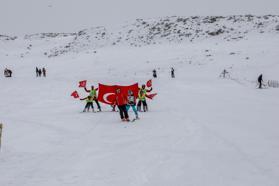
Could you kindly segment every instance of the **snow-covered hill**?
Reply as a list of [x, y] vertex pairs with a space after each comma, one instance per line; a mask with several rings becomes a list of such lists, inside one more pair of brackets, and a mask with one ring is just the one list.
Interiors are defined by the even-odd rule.
[[[278, 16], [231, 16], [227, 17], [192, 17], [188, 18], [172, 17], [159, 19], [139, 20], [116, 29], [99, 27], [85, 30], [75, 33], [52, 34], [48, 33], [30, 35], [23, 37], [0, 36], [0, 69], [9, 68], [13, 70], [13, 78], [0, 77], [0, 123], [4, 124], [0, 162], [0, 186], [54, 186], [75, 185], [90, 186], [95, 185], [106, 186], [117, 185], [150, 186], [185, 186], [277, 186], [279, 182], [278, 176], [279, 172], [279, 120], [277, 115], [279, 106], [279, 88], [256, 89], [256, 79], [261, 72], [265, 80], [279, 80], [279, 45]], [[110, 112], [110, 106], [102, 105], [103, 113], [81, 113], [85, 103], [71, 98], [70, 93], [77, 89], [82, 97], [87, 95], [83, 90], [77, 87], [78, 81], [87, 79], [89, 84], [103, 83], [108, 84], [131, 84], [135, 82], [144, 83], [151, 78], [152, 69], [158, 69], [158, 78], [153, 80], [153, 90], [159, 94], [153, 101], [148, 100], [150, 112], [140, 114], [140, 120], [133, 123], [121, 123], [118, 113]], [[47, 78], [35, 78], [35, 67], [47, 67]], [[218, 77], [223, 69], [227, 69], [231, 77], [224, 79]], [[175, 68], [176, 78], [170, 79], [170, 66]], [[131, 111], [129, 116], [134, 117]]]
[[[47, 33], [27, 35], [23, 38], [4, 36], [0, 37], [1, 41], [13, 41], [18, 38], [21, 42], [25, 42], [27, 45], [31, 43], [40, 41], [52, 46], [50, 48], [40, 52], [40, 55], [44, 55], [48, 57], [53, 57], [70, 52], [78, 52], [82, 51], [93, 52], [100, 48], [113, 45], [122, 45], [138, 47], [157, 44], [168, 43], [186, 43], [215, 38], [221, 39], [227, 41], [232, 41], [245, 39], [252, 34], [279, 34], [279, 16], [271, 15], [260, 16], [246, 15], [239, 15], [237, 16], [228, 16], [224, 17], [220, 16], [190, 17], [177, 17], [177, 16], [153, 19], [139, 19], [134, 22], [130, 22], [118, 28], [109, 29], [102, 27], [98, 27], [82, 30], [76, 33]], [[33, 51], [27, 46], [25, 50], [19, 56], [24, 56]], [[60, 42], [56, 46], [57, 40], [65, 40], [65, 42]]]

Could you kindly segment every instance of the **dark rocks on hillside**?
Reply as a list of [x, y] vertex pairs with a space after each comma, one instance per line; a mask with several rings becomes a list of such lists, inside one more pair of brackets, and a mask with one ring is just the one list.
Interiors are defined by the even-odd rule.
[[18, 39], [17, 38], [15, 35], [14, 37], [5, 35], [0, 35], [0, 40], [11, 41]]
[[216, 30], [218, 31], [208, 32], [206, 33], [211, 36], [216, 36], [224, 33], [225, 31], [221, 29]]
[[75, 33], [40, 33], [38, 34], [25, 35], [24, 38], [25, 39], [30, 39], [28, 40], [35, 39], [48, 39], [52, 38], [65, 37], [74, 36], [77, 34]]

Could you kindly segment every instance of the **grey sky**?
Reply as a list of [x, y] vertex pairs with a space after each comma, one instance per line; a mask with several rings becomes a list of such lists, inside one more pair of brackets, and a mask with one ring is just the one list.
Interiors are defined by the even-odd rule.
[[113, 25], [121, 24], [125, 21], [132, 20], [138, 18], [145, 18], [178, 15], [182, 16], [199, 15], [220, 15], [243, 14], [279, 14], [279, 0], [0, 0], [0, 33], [9, 35], [18, 34], [44, 32], [71, 32], [92, 26]]

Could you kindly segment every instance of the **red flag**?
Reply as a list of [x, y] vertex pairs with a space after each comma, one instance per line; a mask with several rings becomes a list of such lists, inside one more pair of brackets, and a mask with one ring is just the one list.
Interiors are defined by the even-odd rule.
[[115, 96], [116, 88], [113, 84], [113, 86], [107, 85], [99, 84], [98, 101], [99, 101], [106, 104], [113, 105], [115, 101]]
[[148, 87], [152, 87], [152, 80], [151, 78], [148, 82], [147, 80], [146, 86]]
[[135, 97], [139, 96], [138, 95], [138, 83], [128, 86], [111, 85], [107, 85], [99, 84], [99, 86], [98, 101], [99, 101], [106, 104], [113, 105], [115, 101], [115, 97], [116, 89], [120, 88], [121, 92], [126, 96], [128, 95], [128, 90], [131, 90], [134, 94]]
[[85, 80], [79, 82], [79, 87], [86, 87], [86, 85], [87, 81]]
[[153, 93], [153, 94], [146, 95], [147, 98], [152, 99], [157, 95], [157, 93]]
[[75, 98], [79, 98], [79, 95], [77, 91], [73, 91], [75, 92], [72, 92], [71, 96], [73, 96]]

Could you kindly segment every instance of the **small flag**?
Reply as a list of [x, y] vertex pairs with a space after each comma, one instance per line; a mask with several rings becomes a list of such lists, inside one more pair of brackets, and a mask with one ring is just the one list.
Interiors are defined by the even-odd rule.
[[149, 87], [147, 88], [152, 87], [152, 80], [150, 79], [151, 80], [147, 81], [146, 86]]
[[152, 99], [157, 95], [157, 93], [153, 93], [153, 94], [146, 95], [147, 98]]
[[79, 95], [77, 91], [73, 91], [75, 92], [72, 92], [71, 96], [75, 98], [79, 98]]
[[79, 87], [86, 87], [86, 85], [87, 81], [85, 80], [79, 82]]

